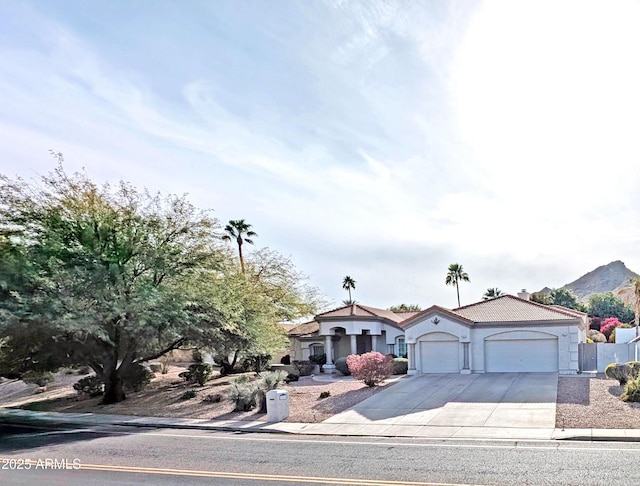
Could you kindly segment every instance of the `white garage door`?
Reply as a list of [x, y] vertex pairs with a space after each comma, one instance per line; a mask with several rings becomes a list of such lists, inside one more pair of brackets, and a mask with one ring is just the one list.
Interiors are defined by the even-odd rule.
[[558, 342], [556, 337], [551, 339], [531, 339], [509, 340], [485, 340], [485, 371], [490, 372], [558, 372]]
[[422, 341], [420, 344], [420, 351], [421, 371], [424, 373], [460, 373], [459, 362], [459, 345], [458, 341]]

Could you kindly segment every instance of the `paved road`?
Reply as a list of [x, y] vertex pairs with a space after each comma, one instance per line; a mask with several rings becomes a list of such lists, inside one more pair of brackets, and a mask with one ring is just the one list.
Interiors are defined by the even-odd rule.
[[[563, 484], [572, 485], [640, 484], [640, 443], [479, 442], [432, 441], [407, 439], [388, 439], [305, 437], [270, 434], [245, 434], [167, 429], [130, 429], [120, 428], [53, 430], [6, 427], [0, 429], [0, 484], [59, 484], [63, 485], [110, 484], [208, 484], [231, 485], [282, 484], [362, 484], [377, 485], [421, 483], [425, 484], [522, 485]], [[67, 470], [54, 469], [63, 459], [67, 461]], [[19, 463], [17, 458], [30, 461]], [[24, 469], [16, 469], [20, 463]]]

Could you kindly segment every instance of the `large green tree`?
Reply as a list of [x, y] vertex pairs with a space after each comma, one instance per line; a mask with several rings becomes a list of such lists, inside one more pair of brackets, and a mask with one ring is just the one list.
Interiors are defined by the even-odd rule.
[[[194, 275], [203, 272], [215, 277], [215, 271], [222, 261], [222, 254], [217, 247], [216, 222], [205, 212], [198, 211], [183, 198], [154, 196], [121, 182], [117, 187], [95, 185], [85, 174], [67, 175], [60, 165], [52, 174], [42, 177], [38, 185], [2, 177], [0, 189], [0, 235], [21, 263], [11, 277], [14, 282], [0, 304], [2, 315], [2, 333], [6, 338], [11, 364], [18, 372], [35, 368], [51, 368], [64, 363], [88, 364], [105, 383], [105, 404], [124, 400], [123, 376], [136, 365], [155, 358], [184, 344], [196, 330], [195, 306], [190, 287]], [[213, 327], [218, 324], [215, 315], [210, 314], [206, 322]]]
[[228, 224], [225, 227], [226, 234], [222, 236], [223, 239], [229, 241], [235, 241], [238, 247], [239, 258], [241, 266], [242, 273], [245, 274], [245, 267], [243, 253], [242, 249], [243, 243], [254, 244], [254, 242], [251, 238], [259, 235], [251, 230], [252, 225], [245, 222], [245, 219], [240, 220], [230, 220]]
[[266, 349], [283, 339], [275, 324], [281, 316], [296, 317], [306, 310], [302, 302], [308, 295], [287, 293], [298, 283], [295, 273], [290, 272], [289, 287], [268, 286], [276, 277], [265, 277], [265, 271], [254, 279], [247, 279], [234, 268], [231, 253], [221, 244], [218, 224], [207, 212], [199, 211], [182, 197], [152, 195], [126, 184], [97, 186], [84, 174], [67, 175], [60, 165], [54, 172], [33, 184], [0, 176], [0, 336], [2, 370], [19, 374], [29, 370], [49, 370], [67, 364], [88, 364], [105, 383], [105, 404], [125, 399], [123, 378], [132, 368], [187, 343], [211, 347], [224, 347], [228, 341], [242, 342], [241, 350]]
[[223, 309], [224, 315], [219, 319], [224, 325], [211, 328], [201, 340], [207, 350], [213, 353], [215, 358], [228, 373], [232, 371], [239, 357], [252, 355], [267, 354], [274, 350], [286, 348], [288, 344], [288, 338], [278, 322], [291, 321], [301, 316], [312, 315], [327, 304], [320, 298], [318, 290], [305, 284], [306, 277], [297, 270], [291, 260], [268, 248], [264, 248], [252, 253], [246, 260], [246, 275], [239, 274], [231, 268], [226, 269], [223, 282], [210, 292], [215, 304], [213, 309]]
[[633, 309], [626, 305], [625, 305], [623, 301], [616, 297], [613, 293], [609, 292], [610, 293], [598, 294], [590, 296], [588, 302], [588, 312], [590, 316], [603, 318], [614, 317], [618, 318], [622, 323], [629, 323], [633, 322], [635, 318]]
[[457, 263], [449, 264], [448, 270], [444, 284], [454, 286], [456, 287], [458, 307], [460, 307], [459, 283], [464, 281], [469, 282], [469, 277], [467, 273], [463, 270], [463, 266]]
[[553, 289], [547, 293], [543, 292], [536, 292], [531, 295], [531, 300], [534, 302], [546, 305], [558, 305], [583, 312], [587, 312], [587, 306], [580, 302], [576, 296], [571, 290], [563, 288], [559, 288], [557, 289]]
[[557, 305], [576, 310], [583, 312], [587, 312], [586, 306], [580, 302], [576, 296], [571, 290], [563, 288], [556, 289], [552, 289], [548, 296], [550, 306], [551, 305]]

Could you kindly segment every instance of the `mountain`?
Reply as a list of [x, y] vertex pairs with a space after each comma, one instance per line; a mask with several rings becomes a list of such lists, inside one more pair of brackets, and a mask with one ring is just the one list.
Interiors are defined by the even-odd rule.
[[618, 260], [597, 268], [574, 281], [564, 286], [563, 288], [570, 290], [582, 301], [586, 301], [590, 295], [612, 292], [626, 303], [630, 303], [634, 300], [633, 295], [631, 280], [640, 277], [640, 275], [628, 269], [623, 262]]

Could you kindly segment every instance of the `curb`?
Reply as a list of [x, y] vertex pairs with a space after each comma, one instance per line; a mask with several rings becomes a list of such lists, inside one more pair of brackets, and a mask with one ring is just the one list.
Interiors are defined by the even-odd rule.
[[[324, 433], [312, 430], [303, 430], [308, 426], [313, 424], [298, 424], [287, 422], [280, 422], [285, 425], [281, 428], [277, 427], [278, 422], [267, 422], [253, 423], [247, 422], [246, 427], [239, 424], [220, 424], [165, 422], [144, 421], [145, 417], [138, 417], [118, 420], [116, 416], [103, 420], [97, 415], [68, 417], [61, 412], [54, 416], [17, 409], [0, 409], [0, 424], [30, 426], [35, 427], [39, 425], [57, 429], [68, 427], [76, 429], [91, 427], [133, 427], [141, 429], [173, 429], [234, 432], [232, 433], [251, 433], [319, 436], [353, 437], [399, 437], [391, 430], [376, 434], [352, 434]], [[556, 429], [549, 439], [508, 438], [472, 436], [466, 439], [462, 437], [438, 437], [416, 436], [422, 439], [447, 440], [507, 440], [511, 441], [542, 440], [573, 442], [640, 442], [640, 429], [621, 429], [617, 430], [603, 429], [575, 429], [575, 435], [572, 435], [572, 429]], [[413, 436], [404, 436], [408, 438]]]

